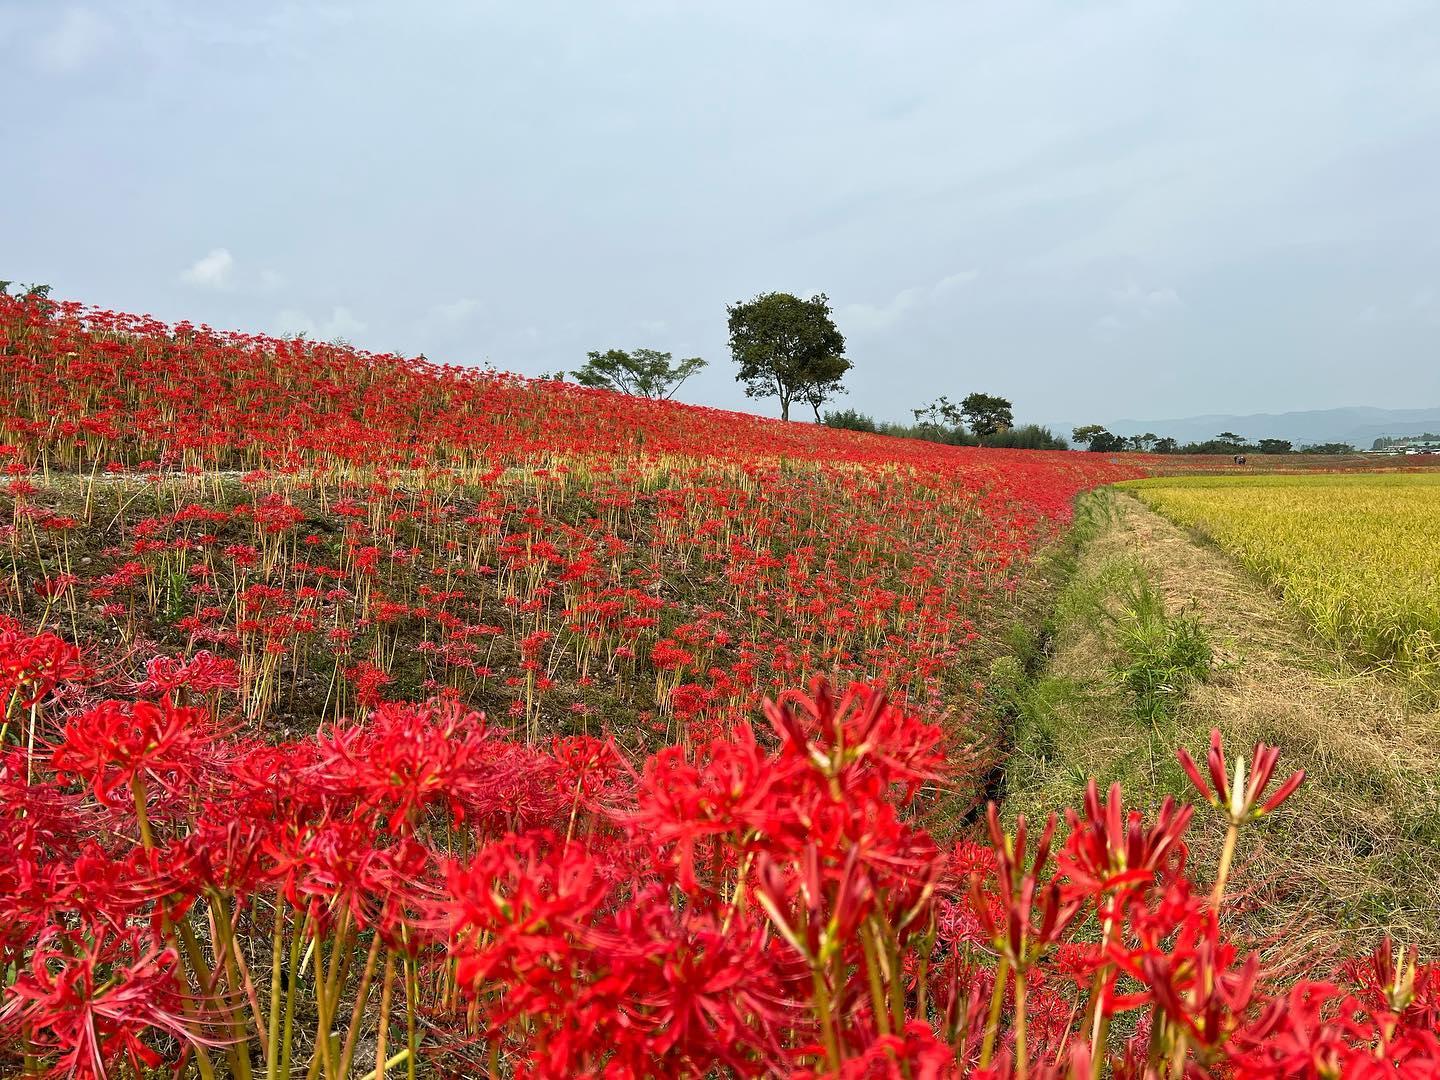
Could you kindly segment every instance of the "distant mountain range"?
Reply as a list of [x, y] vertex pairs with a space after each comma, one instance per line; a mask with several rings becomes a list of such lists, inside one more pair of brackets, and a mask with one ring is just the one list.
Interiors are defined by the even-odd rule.
[[[1349, 443], [1366, 450], [1378, 437], [1415, 435], [1440, 431], [1440, 407], [1420, 409], [1387, 409], [1367, 407], [1347, 407], [1333, 409], [1267, 414], [1234, 415], [1216, 414], [1173, 419], [1143, 420], [1121, 419], [1107, 425], [1112, 432], [1122, 435], [1154, 434], [1173, 437], [1182, 443], [1205, 441], [1222, 432], [1232, 432], [1250, 441], [1266, 438], [1287, 439], [1298, 445], [1334, 442]], [[1071, 428], [1066, 427], [1062, 434], [1068, 437]]]

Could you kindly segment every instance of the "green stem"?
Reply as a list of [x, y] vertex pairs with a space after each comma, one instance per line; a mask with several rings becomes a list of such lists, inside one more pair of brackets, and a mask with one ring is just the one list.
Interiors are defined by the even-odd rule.
[[280, 994], [283, 964], [283, 953], [285, 922], [285, 910], [283, 898], [277, 889], [272, 933], [272, 963], [268, 1010], [268, 1042], [266, 1056], [266, 1080], [278, 1080], [280, 1017]]
[[1228, 827], [1222, 851], [1216, 880], [1211, 896], [1212, 907], [1218, 912], [1223, 901], [1225, 889], [1231, 865], [1235, 851], [1238, 834], [1238, 826], [1233, 820]]
[[388, 1064], [385, 1055], [392, 1008], [395, 965], [395, 952], [387, 949], [385, 965], [383, 975], [377, 1037], [376, 1058], [376, 1067], [372, 1076], [383, 1077], [388, 1068]]
[[361, 1026], [363, 1010], [368, 1000], [381, 945], [381, 935], [375, 931], [353, 1006], [349, 1026], [341, 1055], [337, 1077], [342, 1079], [348, 1076]]
[[1001, 1007], [1003, 1003], [1003, 996], [1010, 969], [1008, 960], [1001, 957], [989, 1006], [982, 1045], [979, 1065], [981, 1069], [988, 1068], [992, 1057], [999, 1028]]
[[303, 924], [296, 927], [290, 941], [284, 1010], [280, 1074], [285, 1080], [289, 1080], [291, 1073], [293, 1045], [293, 1026], [297, 984], [300, 972], [301, 954], [301, 943], [311, 921], [308, 913]]
[[418, 995], [418, 975], [412, 958], [407, 955], [405, 960], [407, 1052], [407, 1080], [415, 1080], [418, 1049], [418, 1039], [416, 1021], [416, 999]]
[[1015, 1019], [1014, 1023], [1016, 1059], [1015, 1074], [1017, 1080], [1026, 1080], [1028, 1073], [1026, 996], [1026, 979], [1023, 970], [1017, 966], [1014, 973], [1015, 987]]

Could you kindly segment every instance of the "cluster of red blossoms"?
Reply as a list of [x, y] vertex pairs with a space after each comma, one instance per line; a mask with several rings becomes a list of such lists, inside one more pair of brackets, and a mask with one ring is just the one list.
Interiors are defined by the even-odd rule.
[[1077, 492], [1143, 470], [1096, 455], [980, 451], [801, 425], [301, 341], [233, 334], [35, 300], [0, 300], [0, 542], [8, 611], [100, 637], [141, 660], [209, 653], [228, 668], [216, 690], [233, 688], [251, 721], [293, 718], [295, 730], [392, 698], [452, 691], [538, 736], [592, 731], [591, 711], [641, 734], [650, 746], [713, 733], [721, 718], [821, 674], [879, 683], [922, 708], [967, 712], [1001, 629], [1012, 621], [1031, 553], [1065, 523]]
[[1216, 737], [1204, 762], [1180, 761], [1228, 832], [1218, 867], [1197, 869], [1186, 859], [1190, 806], [1127, 811], [1117, 789], [1042, 825], [941, 841], [934, 823], [973, 803], [989, 764], [976, 687], [1000, 630], [1022, 613], [1032, 552], [1063, 526], [1078, 491], [1144, 470], [1136, 459], [968, 450], [762, 420], [333, 346], [249, 336], [0, 295], [0, 603], [0, 857], [0, 1075], [340, 1080], [454, 1076], [1213, 1077], [1437, 1076], [1440, 975], [1388, 943], [1322, 981], [1281, 976], [1236, 934], [1226, 886], [1240, 835], [1283, 804], [1302, 777], [1276, 782], [1273, 748], [1229, 766]]
[[[823, 680], [766, 706], [761, 730], [736, 717], [728, 733], [689, 750], [671, 746], [636, 764], [611, 742], [581, 736], [529, 746], [453, 700], [381, 704], [361, 720], [329, 726], [310, 739], [274, 744], [218, 730], [209, 708], [175, 703], [189, 688], [177, 677], [158, 700], [71, 700], [35, 753], [9, 749], [0, 761], [0, 948], [8, 975], [0, 1002], [0, 1056], [6, 1076], [145, 1076], [163, 1067], [239, 1077], [396, 1075], [1266, 1077], [1440, 1075], [1440, 971], [1388, 946], [1326, 981], [1280, 981], [1225, 930], [1225, 868], [1207, 889], [1186, 859], [1192, 808], [1167, 803], [1152, 817], [1124, 807], [1118, 787], [1057, 819], [1006, 836], [991, 806], [988, 843], [939, 843], [922, 825], [926, 803], [947, 783], [942, 734], [862, 685], [838, 697]], [[1205, 773], [1181, 753], [1202, 793], [1237, 831], [1278, 808], [1301, 777], [1273, 786], [1274, 752], [1262, 746], [1230, 775], [1217, 735]], [[7, 679], [41, 648], [14, 631], [5, 638]]]

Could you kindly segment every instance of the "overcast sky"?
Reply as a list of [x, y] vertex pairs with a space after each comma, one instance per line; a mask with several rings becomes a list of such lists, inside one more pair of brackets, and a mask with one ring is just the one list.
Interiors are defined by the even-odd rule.
[[577, 367], [589, 348], [650, 346], [712, 361], [680, 394], [688, 401], [777, 412], [772, 402], [745, 404], [725, 347], [725, 304], [769, 290], [829, 293], [855, 365], [846, 404], [892, 419], [937, 394], [985, 390], [1013, 398], [1019, 418], [1066, 421], [1372, 405], [1440, 405], [1440, 6], [1432, 1], [944, 2], [495, 3], [39, 2], [0, 2], [0, 277], [52, 283], [58, 296], [219, 326], [344, 337], [362, 346], [534, 373]]

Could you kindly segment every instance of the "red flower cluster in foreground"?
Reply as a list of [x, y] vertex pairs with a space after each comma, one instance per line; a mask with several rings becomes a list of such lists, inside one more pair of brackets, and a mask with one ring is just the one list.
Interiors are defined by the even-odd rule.
[[[204, 685], [209, 664], [164, 669], [166, 693], [150, 701], [84, 700], [81, 686], [48, 725], [54, 744], [7, 752], [0, 764], [0, 959], [13, 973], [0, 1004], [0, 1049], [6, 1075], [125, 1076], [182, 1064], [203, 1076], [524, 1075], [1069, 1076], [1440, 1076], [1440, 972], [1388, 947], [1326, 980], [1282, 983], [1225, 931], [1224, 876], [1205, 889], [1185, 856], [1192, 809], [1167, 803], [1151, 818], [1090, 786], [1084, 807], [1006, 836], [991, 808], [988, 845], [939, 842], [920, 825], [919, 805], [947, 779], [941, 733], [858, 684], [838, 698], [823, 680], [766, 706], [760, 730], [736, 717], [727, 734], [687, 750], [671, 746], [636, 764], [610, 742], [580, 737], [527, 746], [452, 700], [388, 704], [302, 741], [272, 744], [219, 731], [208, 708], [178, 704], [188, 667]], [[1181, 752], [1197, 784], [1237, 830], [1280, 804], [1301, 778], [1272, 787], [1273, 751], [1257, 747], [1248, 784], [1243, 760], [1230, 780], [1217, 735], [1207, 777]], [[55, 649], [12, 627], [3, 636], [5, 689], [14, 702]]]

